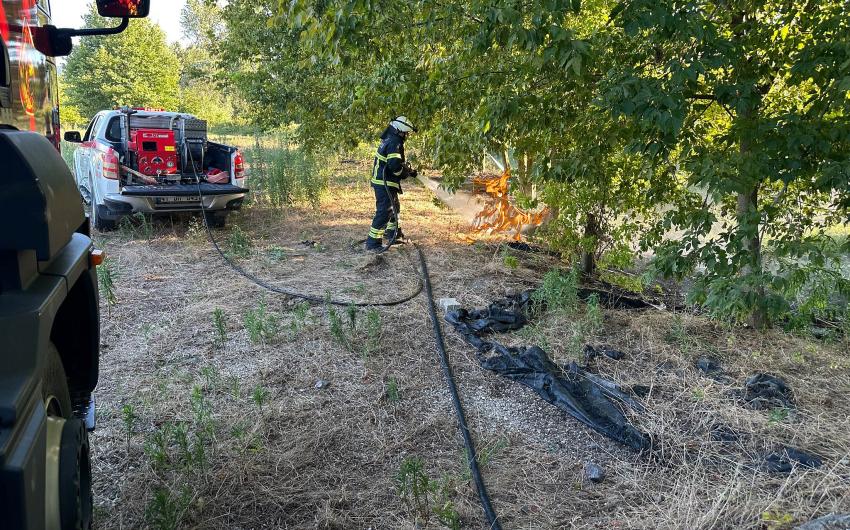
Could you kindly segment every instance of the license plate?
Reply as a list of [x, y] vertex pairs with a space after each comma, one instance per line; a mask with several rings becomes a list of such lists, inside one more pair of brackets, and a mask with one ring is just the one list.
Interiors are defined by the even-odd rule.
[[200, 202], [200, 196], [177, 196], [175, 197], [157, 197], [155, 201], [157, 205], [158, 204], [170, 204], [187, 203]]

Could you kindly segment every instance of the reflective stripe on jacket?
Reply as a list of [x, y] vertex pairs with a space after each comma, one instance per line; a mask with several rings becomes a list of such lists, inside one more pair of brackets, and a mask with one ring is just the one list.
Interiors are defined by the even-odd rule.
[[373, 186], [384, 186], [384, 179], [386, 179], [386, 185], [391, 188], [401, 191], [400, 181], [407, 176], [404, 173], [404, 165], [405, 161], [404, 152], [404, 142], [402, 138], [390, 130], [390, 131], [384, 134], [376, 152], [371, 179]]

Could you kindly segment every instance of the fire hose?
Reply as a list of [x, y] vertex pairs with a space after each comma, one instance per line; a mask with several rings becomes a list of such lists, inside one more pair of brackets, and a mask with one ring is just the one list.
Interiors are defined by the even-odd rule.
[[[439, 354], [442, 369], [451, 397], [453, 406], [466, 449], [467, 461], [490, 530], [501, 530], [501, 525], [493, 507], [479, 468], [475, 446], [468, 428], [464, 411], [451, 365], [447, 353], [440, 323], [436, 313], [431, 282], [424, 253], [416, 243], [411, 243], [417, 252], [420, 265], [418, 287], [410, 294], [398, 299], [382, 302], [350, 302], [303, 293], [275, 286], [257, 277], [232, 261], [220, 248], [209, 225], [200, 179], [192, 159], [191, 150], [187, 150], [199, 196], [204, 224], [209, 241], [223, 261], [235, 272], [260, 287], [279, 294], [312, 302], [346, 306], [368, 307], [373, 306], [396, 306], [410, 301], [419, 295], [424, 289], [436, 347]], [[395, 243], [401, 228], [394, 203], [390, 200], [392, 212], [398, 226], [391, 240], [378, 253], [384, 253]], [[389, 196], [389, 189], [384, 179], [384, 189]]]

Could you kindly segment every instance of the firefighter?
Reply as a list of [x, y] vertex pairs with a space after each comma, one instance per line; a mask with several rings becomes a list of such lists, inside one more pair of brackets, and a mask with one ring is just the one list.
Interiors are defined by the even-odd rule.
[[375, 251], [382, 249], [382, 237], [392, 242], [404, 237], [398, 225], [397, 215], [400, 205], [398, 195], [402, 193], [401, 180], [410, 177], [416, 177], [418, 172], [406, 163], [404, 152], [404, 143], [408, 135], [417, 130], [405, 116], [398, 116], [391, 121], [383, 133], [375, 156], [371, 178], [372, 187], [376, 197], [376, 210], [365, 246], [367, 250]]

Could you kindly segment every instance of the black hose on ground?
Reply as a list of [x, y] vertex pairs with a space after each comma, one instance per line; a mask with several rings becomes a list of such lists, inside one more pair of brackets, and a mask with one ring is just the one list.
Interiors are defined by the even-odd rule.
[[[230, 268], [253, 283], [270, 291], [305, 300], [344, 306], [391, 306], [403, 304], [418, 296], [424, 289], [427, 297], [427, 305], [433, 328], [436, 347], [440, 355], [441, 366], [451, 395], [453, 406], [463, 438], [471, 475], [488, 522], [488, 530], [501, 530], [501, 526], [490, 499], [478, 465], [477, 455], [473, 441], [467, 425], [464, 410], [460, 400], [457, 387], [445, 347], [441, 326], [435, 308], [432, 288], [424, 253], [418, 245], [413, 243], [419, 258], [421, 275], [417, 290], [404, 298], [387, 302], [373, 303], [355, 303], [333, 300], [293, 291], [272, 285], [249, 273], [229, 259], [219, 246], [209, 226], [203, 201], [203, 196], [199, 177], [192, 164], [200, 200], [204, 224], [209, 240], [220, 256]], [[395, 244], [400, 227], [398, 223], [398, 214], [391, 199], [391, 207], [397, 223], [397, 229], [392, 239], [378, 253], [383, 253]], [[384, 181], [385, 190], [389, 193], [385, 179]]]
[[452, 397], [452, 401], [466, 448], [468, 464], [483, 508], [488, 521], [490, 530], [501, 530], [501, 526], [492, 505], [479, 468], [474, 444], [467, 426], [464, 410], [460, 401], [456, 384], [451, 366], [446, 352], [443, 335], [434, 304], [433, 293], [424, 253], [418, 245], [414, 245], [418, 253], [427, 301], [429, 314], [431, 318], [435, 341], [440, 357], [444, 375]]
[[[339, 306], [371, 307], [380, 306], [395, 306], [408, 302], [420, 294], [423, 288], [423, 283], [421, 277], [413, 292], [401, 298], [382, 302], [356, 302], [346, 301], [312, 295], [276, 286], [265, 281], [250, 273], [235, 263], [225, 254], [216, 241], [208, 222], [206, 209], [204, 205], [200, 178], [195, 168], [191, 150], [186, 150], [192, 167], [199, 196], [203, 220], [209, 241], [222, 259], [232, 270], [256, 285], [273, 292], [291, 297], [319, 303], [329, 304]], [[382, 252], [388, 249], [393, 240]]]

